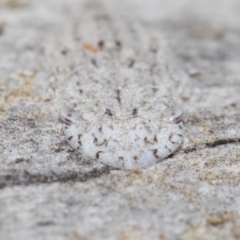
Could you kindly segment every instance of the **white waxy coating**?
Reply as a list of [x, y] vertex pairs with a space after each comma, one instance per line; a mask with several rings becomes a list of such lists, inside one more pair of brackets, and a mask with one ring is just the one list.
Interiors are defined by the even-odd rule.
[[[86, 17], [76, 28], [79, 33], [83, 47], [79, 53], [80, 59], [74, 74], [67, 81], [72, 83], [67, 85], [63, 96], [65, 106], [60, 111], [60, 118], [63, 123], [63, 131], [70, 146], [77, 150], [85, 157], [93, 159], [113, 167], [129, 169], [145, 168], [172, 154], [182, 143], [182, 108], [175, 103], [177, 83], [169, 74], [169, 63], [162, 47], [162, 40], [159, 35], [138, 24], [131, 24], [122, 20], [112, 23], [110, 16], [93, 16], [94, 20]], [[115, 28], [121, 30], [116, 32]]]

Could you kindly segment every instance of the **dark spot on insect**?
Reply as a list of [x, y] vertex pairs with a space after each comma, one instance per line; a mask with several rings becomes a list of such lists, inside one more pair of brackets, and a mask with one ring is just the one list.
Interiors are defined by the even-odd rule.
[[96, 158], [99, 159], [100, 152], [101, 154], [102, 152], [103, 151], [98, 151], [96, 154]]
[[[104, 141], [102, 143], [96, 144], [96, 146], [100, 146], [104, 145], [107, 146], [108, 144], [108, 142], [105, 138]], [[94, 143], [96, 143], [95, 141]]]
[[118, 159], [121, 161], [125, 160], [124, 159], [121, 155]]
[[118, 40], [116, 40], [115, 43], [118, 49], [120, 49], [122, 47], [122, 43]]
[[98, 42], [98, 46], [101, 50], [104, 46], [104, 41], [102, 40], [101, 40]]
[[146, 136], [144, 139], [145, 144], [154, 144], [154, 141], [150, 140], [152, 141], [149, 141]]
[[180, 134], [176, 134], [180, 137], [182, 137], [182, 135]]
[[83, 90], [81, 89], [79, 89], [79, 93], [82, 94], [83, 92]]
[[155, 140], [153, 141], [158, 142], [157, 136], [155, 134], [154, 139]]
[[158, 90], [158, 88], [152, 88], [153, 93], [156, 93]]
[[42, 222], [38, 222], [37, 225], [40, 226], [46, 226], [55, 225], [55, 222], [51, 221], [40, 221]]
[[134, 65], [135, 61], [134, 60], [130, 60], [130, 63], [128, 65], [129, 68], [132, 68]]
[[93, 142], [96, 143], [98, 142], [98, 139], [96, 138], [94, 138]]
[[105, 114], [111, 117], [113, 116], [113, 114], [110, 109], [107, 108], [105, 112]]
[[168, 152], [172, 152], [172, 150], [167, 146], [164, 147], [170, 151]]
[[68, 141], [70, 141], [73, 137], [74, 136], [70, 136], [69, 138], [68, 136]]
[[95, 104], [96, 107], [100, 106], [99, 105], [99, 101], [96, 101]]
[[138, 111], [137, 107], [136, 109], [135, 107], [132, 112], [132, 115], [135, 116], [137, 115]]
[[170, 140], [172, 144], [178, 144], [178, 142], [174, 142], [172, 139], [173, 135], [174, 136], [173, 132], [171, 135], [170, 133], [169, 140]]
[[4, 24], [2, 23], [0, 23], [0, 34], [1, 36], [4, 32]]
[[61, 51], [62, 56], [63, 55], [67, 55], [68, 51], [65, 49]]
[[74, 149], [71, 149], [67, 150], [68, 153], [70, 153], [74, 152]]
[[80, 82], [78, 82], [75, 84], [80, 85]]
[[117, 95], [116, 100], [117, 98], [118, 103], [121, 104], [121, 100], [120, 93], [121, 93], [119, 89], [116, 90]]
[[99, 132], [102, 133], [102, 126], [98, 128]]
[[111, 19], [109, 17], [107, 14], [101, 14], [103, 13], [96, 15], [95, 18], [97, 21], [104, 20], [106, 21]]
[[[64, 117], [61, 117], [60, 119], [64, 124], [69, 126], [74, 122], [72, 120]], [[68, 117], [71, 117], [71, 114], [68, 114]], [[66, 125], [65, 127], [65, 129], [67, 129]]]
[[150, 52], [155, 53], [157, 53], [157, 49], [153, 47], [151, 47], [150, 50]]
[[136, 161], [139, 159], [137, 158], [139, 157], [135, 156], [132, 158]]
[[[167, 103], [163, 101], [162, 103], [167, 109], [169, 107]], [[163, 97], [163, 98], [167, 98], [165, 94]]]
[[24, 162], [24, 158], [17, 158], [16, 160], [15, 158], [15, 163], [19, 163]]
[[82, 145], [81, 139], [82, 135], [83, 134], [78, 134], [78, 144], [81, 145]]
[[180, 125], [178, 125], [181, 130], [182, 128], [182, 126]]
[[82, 134], [78, 134], [78, 144], [81, 145], [82, 145], [82, 141], [81, 140]]
[[96, 60], [95, 59], [91, 59], [91, 63], [96, 67], [98, 67], [97, 64]]
[[160, 158], [159, 157], [157, 154], [158, 150], [156, 149], [153, 150], [153, 154], [156, 158]]
[[59, 148], [58, 148], [54, 150], [56, 153], [63, 151], [63, 149]]

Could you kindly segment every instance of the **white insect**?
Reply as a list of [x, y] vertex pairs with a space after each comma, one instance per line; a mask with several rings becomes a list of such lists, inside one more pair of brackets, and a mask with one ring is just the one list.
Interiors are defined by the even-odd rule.
[[73, 76], [68, 81], [63, 98], [65, 106], [60, 111], [60, 118], [63, 123], [63, 131], [70, 146], [80, 152], [84, 157], [94, 159], [112, 167], [128, 169], [136, 169], [145, 168], [165, 158], [178, 149], [182, 142], [182, 109], [175, 101], [177, 94], [178, 82], [171, 77], [167, 55], [163, 49], [161, 37], [156, 33], [141, 25], [119, 20], [113, 23], [108, 16], [94, 16], [94, 20], [85, 18], [77, 28], [83, 48], [78, 52], [79, 58]]

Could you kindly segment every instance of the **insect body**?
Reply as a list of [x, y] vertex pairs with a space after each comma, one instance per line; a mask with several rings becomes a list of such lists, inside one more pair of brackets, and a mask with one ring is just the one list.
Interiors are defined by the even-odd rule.
[[78, 28], [82, 39], [81, 59], [75, 70], [76, 74], [68, 82], [64, 97], [64, 106], [60, 111], [60, 118], [63, 123], [63, 131], [70, 146], [78, 151], [85, 157], [91, 158], [113, 167], [128, 169], [134, 169], [145, 168], [172, 154], [182, 143], [182, 108], [172, 99], [176, 98], [176, 84], [170, 75], [166, 56], [161, 45], [162, 39], [156, 34], [138, 24], [131, 24], [120, 21], [114, 25], [107, 17], [86, 21]]

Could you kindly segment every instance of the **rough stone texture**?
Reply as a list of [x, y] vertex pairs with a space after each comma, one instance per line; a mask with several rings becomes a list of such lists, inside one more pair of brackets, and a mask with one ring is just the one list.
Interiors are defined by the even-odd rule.
[[[57, 120], [54, 105], [54, 76], [64, 70], [64, 61], [60, 62], [60, 56], [66, 54], [68, 43], [61, 40], [61, 34], [74, 34], [68, 31], [68, 27], [77, 11], [85, 11], [86, 2], [74, 0], [45, 0], [41, 1], [7, 0], [0, 0], [0, 131], [1, 135], [0, 154], [0, 239], [149, 239], [229, 239], [240, 239], [240, 196], [239, 192], [240, 170], [240, 96], [240, 53], [240, 0], [234, 0], [200, 0], [192, 1], [144, 0], [102, 1], [108, 11], [114, 15], [120, 14], [138, 21], [144, 21], [165, 34], [176, 57], [191, 78], [190, 93], [184, 104], [185, 113], [185, 136], [184, 143], [180, 150], [170, 158], [152, 167], [140, 172], [118, 170], [88, 161], [81, 161], [81, 156], [71, 149], [65, 142]], [[52, 59], [59, 61], [57, 69], [51, 69]], [[89, 0], [87, 4], [98, 4]], [[52, 42], [59, 42], [52, 47]]]

